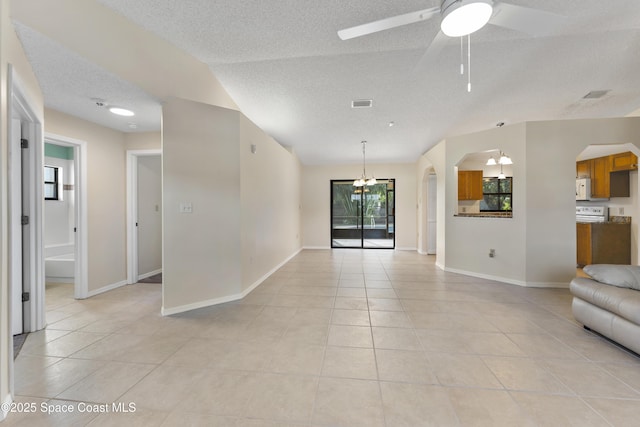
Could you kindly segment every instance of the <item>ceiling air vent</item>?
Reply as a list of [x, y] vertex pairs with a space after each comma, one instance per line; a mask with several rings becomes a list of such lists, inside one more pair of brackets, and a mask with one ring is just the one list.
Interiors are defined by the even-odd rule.
[[595, 99], [600, 98], [607, 94], [610, 91], [608, 90], [595, 90], [590, 92], [583, 97], [583, 99]]
[[368, 100], [353, 100], [351, 105], [353, 109], [354, 108], [371, 108], [372, 106], [372, 100], [370, 99]]

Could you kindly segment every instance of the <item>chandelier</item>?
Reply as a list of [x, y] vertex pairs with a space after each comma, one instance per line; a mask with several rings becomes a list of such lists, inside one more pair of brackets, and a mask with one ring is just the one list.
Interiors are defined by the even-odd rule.
[[358, 187], [371, 186], [377, 183], [375, 177], [367, 178], [366, 173], [366, 141], [361, 141], [362, 146], [363, 160], [363, 172], [361, 177], [354, 180], [353, 186]]

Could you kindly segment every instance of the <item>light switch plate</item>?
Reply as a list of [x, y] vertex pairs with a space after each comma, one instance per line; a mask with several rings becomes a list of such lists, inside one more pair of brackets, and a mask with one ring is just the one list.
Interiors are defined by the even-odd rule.
[[193, 211], [192, 203], [188, 202], [184, 203], [180, 203], [179, 213], [192, 213]]

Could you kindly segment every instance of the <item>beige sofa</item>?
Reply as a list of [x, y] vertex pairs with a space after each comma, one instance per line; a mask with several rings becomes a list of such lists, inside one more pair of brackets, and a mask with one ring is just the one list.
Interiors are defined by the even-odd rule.
[[634, 266], [601, 264], [585, 266], [584, 271], [592, 278], [575, 277], [570, 284], [570, 290], [573, 296], [572, 309], [575, 319], [588, 329], [593, 330], [635, 352], [640, 354], [640, 267]]

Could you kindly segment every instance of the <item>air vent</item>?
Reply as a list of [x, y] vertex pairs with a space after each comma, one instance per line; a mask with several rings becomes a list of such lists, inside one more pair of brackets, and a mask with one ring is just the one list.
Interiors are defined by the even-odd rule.
[[372, 106], [372, 100], [370, 99], [368, 100], [353, 100], [352, 103], [352, 108], [371, 108]]
[[610, 91], [608, 90], [596, 90], [590, 92], [583, 97], [583, 99], [597, 99], [602, 97], [608, 93]]

